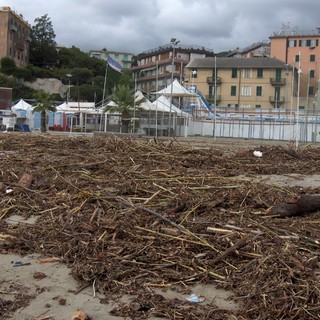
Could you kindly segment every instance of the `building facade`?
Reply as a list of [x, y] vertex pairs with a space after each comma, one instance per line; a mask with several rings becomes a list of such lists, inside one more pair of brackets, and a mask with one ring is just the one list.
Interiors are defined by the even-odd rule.
[[298, 70], [300, 70], [299, 78], [300, 86], [299, 84], [300, 108], [303, 109], [309, 109], [316, 108], [316, 96], [318, 89], [320, 62], [320, 27], [313, 31], [301, 31], [294, 29], [287, 28], [275, 33], [270, 37], [271, 43], [271, 49], [270, 56], [278, 59], [287, 64], [293, 65]]
[[247, 109], [275, 109], [282, 108], [290, 111], [293, 93], [296, 89], [295, 83], [293, 88], [292, 68], [283, 62], [277, 59], [265, 58], [201, 58], [199, 59], [193, 59], [186, 67], [186, 75], [189, 79], [189, 84], [193, 87], [197, 88], [210, 104], [227, 108], [229, 107]]
[[131, 68], [133, 78], [136, 88], [148, 93], [163, 89], [175, 79], [178, 79], [180, 83], [184, 82], [185, 67], [192, 59], [196, 58], [213, 57], [214, 55], [213, 50], [207, 49], [203, 47], [195, 46], [176, 45], [171, 43], [148, 51], [143, 52], [137, 55], [137, 65]]
[[261, 42], [251, 44], [251, 45], [245, 48], [241, 49], [238, 48], [232, 51], [227, 54], [227, 57], [245, 58], [260, 57], [258, 58], [265, 57], [270, 57], [270, 42], [268, 41], [259, 41]]
[[31, 40], [30, 34], [31, 32], [31, 27], [28, 22], [24, 20], [22, 15], [15, 12], [8, 7], [2, 7], [0, 11], [0, 57], [8, 57], [14, 60], [17, 67], [25, 67], [29, 62], [29, 48]]
[[127, 69], [131, 68], [131, 66], [133, 58], [133, 54], [128, 52], [113, 51], [109, 51], [105, 49], [101, 50], [92, 50], [88, 53], [90, 57], [94, 57], [107, 61], [108, 57], [110, 57], [121, 65], [123, 69]]

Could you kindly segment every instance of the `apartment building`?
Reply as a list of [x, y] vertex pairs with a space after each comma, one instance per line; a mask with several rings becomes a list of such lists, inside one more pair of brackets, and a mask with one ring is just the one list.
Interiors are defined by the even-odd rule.
[[249, 109], [267, 109], [282, 108], [290, 110], [291, 104], [293, 71], [291, 67], [278, 59], [264, 58], [195, 58], [186, 67], [186, 78], [189, 78], [189, 85], [194, 86], [199, 90], [210, 104], [225, 107], [231, 107]]
[[299, 96], [301, 97], [300, 102], [300, 108], [310, 109], [315, 107], [316, 94], [318, 90], [318, 84], [320, 76], [319, 72], [320, 68], [320, 27], [312, 31], [303, 31], [286, 27], [285, 27], [280, 31], [275, 33], [270, 37], [271, 45], [270, 56], [278, 59], [287, 64], [293, 65], [296, 69], [301, 71], [300, 75]]
[[182, 84], [184, 80], [185, 67], [192, 59], [197, 58], [214, 57], [214, 53], [213, 50], [198, 46], [194, 46], [180, 45], [176, 39], [173, 39], [175, 42], [152, 49], [141, 53], [137, 55], [137, 66], [133, 66], [131, 69], [136, 87], [146, 92], [152, 92], [162, 89], [171, 83], [172, 79], [178, 79]]
[[10, 7], [2, 7], [0, 10], [0, 58], [4, 57], [8, 57], [14, 60], [17, 67], [25, 67], [29, 62], [29, 47], [31, 40], [30, 34], [31, 30], [31, 27], [28, 22], [23, 19], [23, 16], [10, 9]]
[[227, 54], [227, 57], [245, 58], [260, 57], [258, 58], [265, 57], [270, 57], [270, 41], [261, 41], [252, 44], [242, 49], [237, 48]]
[[94, 57], [107, 61], [108, 57], [110, 57], [121, 65], [123, 69], [127, 69], [131, 68], [131, 66], [133, 58], [133, 54], [129, 52], [112, 51], [106, 50], [108, 49], [104, 49], [102, 50], [92, 50], [88, 53], [90, 57]]

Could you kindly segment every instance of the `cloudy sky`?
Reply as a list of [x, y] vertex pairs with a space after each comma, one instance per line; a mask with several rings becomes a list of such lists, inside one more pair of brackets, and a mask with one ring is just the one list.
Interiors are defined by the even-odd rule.
[[311, 31], [320, 26], [319, 16], [320, 8], [320, 0], [174, 0], [46, 0], [0, 0], [0, 6], [10, 6], [33, 26], [35, 18], [48, 14], [52, 22], [58, 45], [69, 47], [73, 45], [86, 52], [90, 50], [106, 48], [110, 50], [131, 52], [135, 54], [169, 43], [171, 38], [176, 38], [184, 45], [200, 45], [218, 52], [238, 48], [243, 48], [255, 42], [266, 40], [274, 33], [288, 26], [295, 29]]

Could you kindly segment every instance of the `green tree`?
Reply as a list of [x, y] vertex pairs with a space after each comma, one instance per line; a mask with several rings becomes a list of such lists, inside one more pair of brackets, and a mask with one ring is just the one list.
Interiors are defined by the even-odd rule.
[[144, 97], [140, 99], [137, 98], [135, 92], [127, 85], [118, 85], [113, 93], [109, 98], [116, 104], [111, 106], [106, 106], [102, 109], [104, 113], [108, 111], [111, 112], [116, 112], [121, 114], [122, 132], [127, 133], [129, 132], [129, 125], [131, 121], [131, 116], [135, 107], [137, 111], [141, 111], [140, 105], [145, 101]]
[[51, 67], [57, 65], [57, 55], [55, 38], [56, 36], [50, 19], [47, 14], [46, 14], [34, 20], [35, 24], [32, 28], [31, 33], [30, 56], [30, 63], [42, 67]]
[[36, 106], [34, 107], [33, 108], [33, 113], [36, 112], [40, 112], [41, 114], [41, 132], [46, 132], [47, 126], [47, 116], [49, 111], [55, 112], [57, 108], [53, 105], [52, 98], [51, 94], [46, 93], [41, 91], [34, 94], [34, 98], [36, 102]]
[[1, 58], [1, 67], [0, 71], [5, 74], [8, 75], [13, 75], [15, 72], [17, 68], [16, 67], [14, 60], [8, 57], [5, 57]]

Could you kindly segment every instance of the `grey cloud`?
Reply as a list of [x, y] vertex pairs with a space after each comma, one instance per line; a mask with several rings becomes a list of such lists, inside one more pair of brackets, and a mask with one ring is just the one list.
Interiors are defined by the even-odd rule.
[[57, 43], [68, 47], [74, 45], [85, 51], [106, 47], [111, 50], [118, 50], [138, 53], [168, 43], [172, 37], [179, 39], [182, 44], [192, 44], [210, 47], [216, 52], [233, 49], [237, 47], [241, 48], [261, 40], [267, 40], [275, 31], [279, 31], [283, 24], [303, 30], [312, 30], [319, 26], [318, 14], [320, 10], [320, 2], [313, 0], [247, 0], [142, 0], [67, 0], [58, 0], [47, 2], [40, 0], [32, 0], [27, 2], [23, 0], [0, 0], [0, 6], [9, 6], [22, 14], [32, 25], [35, 18], [47, 14], [52, 20]]

